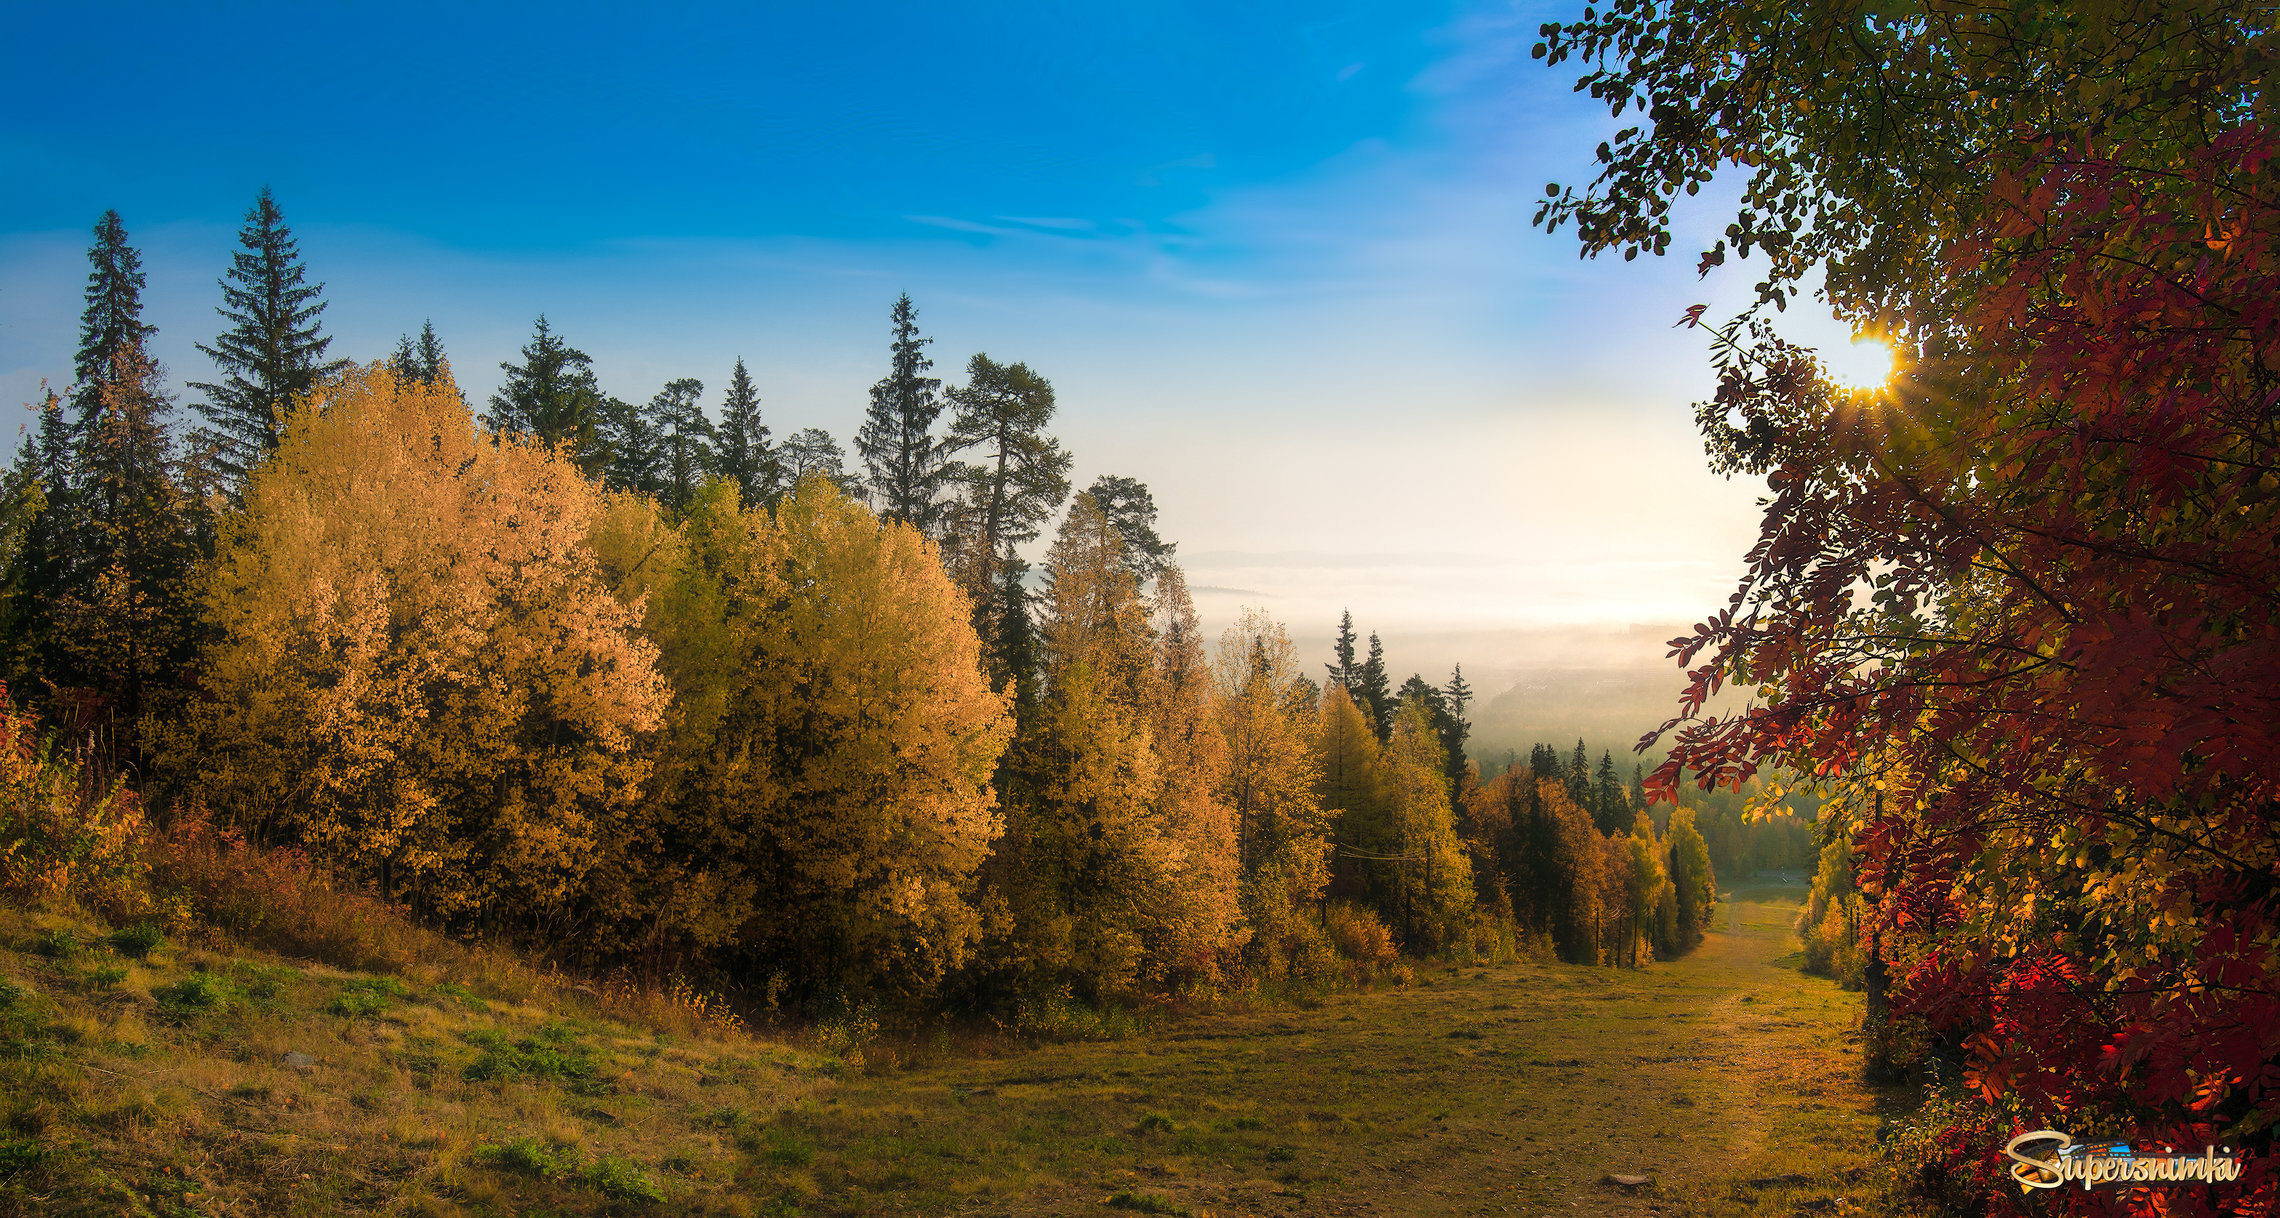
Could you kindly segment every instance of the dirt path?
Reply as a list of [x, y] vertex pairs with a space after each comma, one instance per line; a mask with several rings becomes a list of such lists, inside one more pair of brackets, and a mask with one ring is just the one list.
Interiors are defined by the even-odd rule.
[[[1861, 1085], [1849, 1033], [1859, 999], [1791, 967], [1790, 898], [1736, 903], [1693, 956], [1635, 971], [1531, 963], [1479, 969], [1434, 968], [1409, 988], [1335, 997], [1317, 1008], [1217, 1017], [1118, 1043], [1051, 1046], [1003, 1060], [964, 1061], [846, 1083], [817, 1105], [778, 1118], [750, 1185], [779, 1208], [815, 1212], [1109, 1213], [1106, 1205], [1145, 1212], [1321, 1214], [1750, 1212], [1796, 1191], [1841, 1188], [1840, 1170], [1861, 1160], [1874, 1128], [1877, 1096]], [[1608, 1172], [1653, 1174], [1658, 1190], [1635, 1197], [1599, 1182]], [[1732, 1182], [1795, 1172], [1815, 1178], [1792, 1189], [1739, 1187]]]

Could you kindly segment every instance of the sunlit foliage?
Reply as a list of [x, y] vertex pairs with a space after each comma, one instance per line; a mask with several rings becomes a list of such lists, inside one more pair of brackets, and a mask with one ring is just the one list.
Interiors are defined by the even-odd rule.
[[584, 540], [600, 494], [556, 451], [479, 435], [449, 380], [428, 386], [375, 365], [328, 382], [289, 415], [277, 451], [247, 478], [243, 512], [230, 518], [199, 595], [211, 638], [203, 660], [205, 694], [174, 731], [172, 762], [182, 788], [267, 838], [300, 842], [330, 862], [449, 920], [568, 931], [571, 919], [632, 912], [583, 909], [583, 878], [605, 862], [638, 807], [648, 768], [637, 743], [658, 726], [667, 695], [634, 610], [612, 597]]

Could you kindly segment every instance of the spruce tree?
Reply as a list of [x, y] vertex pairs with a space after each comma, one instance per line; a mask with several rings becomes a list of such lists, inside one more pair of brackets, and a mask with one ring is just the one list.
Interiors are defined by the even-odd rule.
[[1592, 809], [1591, 788], [1591, 768], [1584, 741], [1579, 737], [1571, 758], [1564, 768], [1564, 778], [1570, 797], [1578, 807], [1587, 811]]
[[506, 379], [490, 400], [486, 424], [503, 433], [527, 435], [547, 444], [568, 444], [577, 463], [590, 474], [599, 472], [610, 459], [597, 442], [605, 400], [592, 372], [590, 356], [570, 346], [552, 331], [543, 314], [536, 321], [532, 340], [521, 350], [522, 363], [501, 362]]
[[1344, 610], [1334, 648], [1335, 663], [1326, 665], [1329, 681], [1346, 688], [1351, 692], [1357, 685], [1360, 676], [1357, 664], [1357, 641], [1350, 610]]
[[1088, 489], [1110, 524], [1124, 540], [1129, 566], [1138, 580], [1144, 583], [1157, 577], [1171, 561], [1177, 544], [1164, 542], [1155, 528], [1158, 510], [1147, 487], [1136, 478], [1103, 474]]
[[321, 332], [322, 283], [308, 284], [296, 243], [269, 189], [264, 187], [239, 234], [241, 247], [221, 283], [225, 303], [216, 310], [230, 325], [211, 345], [198, 345], [224, 375], [219, 383], [191, 382], [207, 398], [195, 407], [210, 425], [199, 434], [211, 451], [214, 465], [235, 485], [276, 446], [283, 420], [293, 403], [344, 362], [324, 359], [331, 340]]
[[1031, 723], [1040, 692], [1041, 662], [1031, 594], [1025, 580], [1030, 565], [1016, 554], [1000, 571], [998, 587], [994, 591], [996, 606], [988, 621], [993, 633], [985, 639], [996, 664], [992, 683], [1001, 689], [1011, 688], [1014, 694], [1014, 711], [1016, 724]]
[[1462, 793], [1471, 773], [1466, 763], [1465, 745], [1469, 737], [1470, 725], [1464, 714], [1473, 692], [1463, 678], [1460, 664], [1455, 669], [1447, 684], [1438, 692], [1441, 715], [1437, 723], [1447, 762], [1447, 772], [1453, 807], [1461, 819], [1463, 815]]
[[773, 508], [783, 492], [783, 473], [776, 449], [769, 441], [770, 429], [762, 422], [760, 399], [740, 356], [736, 361], [724, 398], [714, 455], [719, 474], [737, 485], [741, 502], [747, 506]]
[[610, 396], [603, 398], [596, 412], [596, 435], [597, 471], [609, 488], [660, 499], [665, 490], [666, 446], [651, 410]]
[[138, 345], [115, 352], [111, 373], [105, 378], [100, 412], [81, 438], [83, 482], [77, 495], [82, 534], [75, 556], [78, 568], [58, 604], [55, 616], [78, 683], [100, 692], [114, 707], [113, 721], [127, 739], [158, 688], [175, 680], [194, 652], [196, 630], [188, 577], [199, 556], [162, 416], [169, 403], [157, 387], [158, 368]]
[[938, 499], [946, 453], [931, 431], [942, 409], [939, 379], [924, 375], [933, 365], [923, 349], [932, 341], [918, 335], [913, 302], [905, 292], [892, 308], [893, 335], [889, 373], [872, 387], [866, 419], [854, 442], [866, 469], [866, 488], [874, 508], [886, 519], [908, 523], [931, 536], [942, 514]]
[[1350, 690], [1370, 721], [1382, 744], [1389, 741], [1396, 703], [1391, 691], [1385, 665], [1382, 643], [1374, 631], [1370, 637], [1367, 657], [1362, 667], [1358, 684]]
[[1454, 666], [1451, 677], [1442, 691], [1452, 714], [1461, 718], [1473, 697], [1473, 691], [1462, 675], [1461, 663]]
[[423, 319], [423, 326], [416, 353], [419, 379], [425, 384], [434, 385], [444, 377], [447, 365], [446, 355], [432, 324], [432, 319]]
[[1634, 819], [1633, 812], [1615, 768], [1610, 751], [1604, 751], [1596, 772], [1592, 805], [1595, 821], [1604, 833], [1631, 826]]
[[1547, 744], [1538, 743], [1531, 747], [1530, 766], [1532, 777], [1538, 781], [1547, 778], [1556, 779], [1561, 777], [1561, 766], [1557, 751]]
[[21, 527], [21, 535], [10, 539], [8, 565], [0, 584], [7, 597], [0, 605], [0, 677], [20, 699], [41, 689], [54, 665], [53, 647], [57, 640], [54, 611], [74, 569], [74, 546], [81, 538], [73, 510], [78, 454], [65, 403], [54, 391], [45, 391], [36, 435], [27, 437], [10, 477], [10, 523]]
[[[86, 286], [79, 345], [74, 360], [75, 385], [71, 395], [76, 430], [85, 430], [100, 412], [103, 387], [112, 375], [115, 357], [125, 351], [140, 351], [157, 329], [141, 320], [141, 294], [146, 282], [138, 251], [127, 243], [127, 234], [117, 210], [106, 211], [92, 230], [95, 240], [88, 253], [91, 269]], [[59, 455], [69, 452], [67, 447], [53, 450]]]
[[431, 320], [426, 320], [417, 341], [408, 335], [402, 336], [388, 362], [398, 375], [432, 387], [444, 376], [446, 359], [442, 345], [434, 330]]

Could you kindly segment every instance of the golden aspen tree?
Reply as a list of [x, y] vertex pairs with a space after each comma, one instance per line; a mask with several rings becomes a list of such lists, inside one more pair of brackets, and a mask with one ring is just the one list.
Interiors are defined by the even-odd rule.
[[1322, 693], [1314, 745], [1318, 768], [1317, 796], [1329, 822], [1334, 849], [1330, 893], [1340, 899], [1367, 899], [1376, 905], [1384, 857], [1398, 853], [1391, 839], [1385, 778], [1378, 742], [1373, 730], [1342, 684], [1332, 682]]
[[1390, 852], [1400, 860], [1387, 870], [1395, 920], [1414, 949], [1436, 949], [1470, 911], [1473, 897], [1472, 869], [1456, 835], [1448, 786], [1446, 757], [1428, 707], [1412, 695], [1396, 711], [1392, 735], [1382, 755]]
[[1161, 937], [1151, 954], [1161, 982], [1209, 985], [1220, 980], [1237, 965], [1248, 928], [1243, 909], [1234, 812], [1219, 794], [1227, 766], [1226, 740], [1214, 720], [1214, 692], [1200, 625], [1182, 570], [1165, 562], [1156, 568], [1152, 599], [1153, 675], [1146, 689], [1146, 707], [1161, 780], [1158, 796], [1162, 834], [1177, 847], [1176, 860], [1166, 867], [1175, 900], [1161, 914], [1156, 928]]
[[1311, 714], [1299, 714], [1290, 695], [1301, 677], [1296, 651], [1282, 626], [1260, 609], [1247, 607], [1222, 634], [1212, 665], [1221, 729], [1227, 744], [1227, 763], [1220, 794], [1235, 816], [1237, 856], [1243, 879], [1244, 911], [1254, 931], [1248, 953], [1272, 973], [1296, 967], [1302, 954], [1321, 941], [1314, 917], [1328, 879], [1327, 818], [1316, 795], [1316, 760], [1310, 743], [1315, 730]]
[[643, 911], [594, 905], [588, 898], [594, 871], [621, 865], [627, 821], [637, 814], [649, 765], [635, 742], [658, 727], [668, 694], [635, 608], [612, 595], [586, 539], [600, 504], [597, 492], [558, 451], [478, 434], [449, 378], [428, 385], [376, 365], [338, 375], [292, 409], [277, 450], [247, 477], [243, 511], [226, 519], [199, 593], [210, 640], [203, 657], [204, 700], [190, 708], [174, 734], [176, 767], [187, 790], [267, 838], [302, 843], [322, 859], [446, 919], [564, 936], [581, 919], [581, 943], [602, 949]]
[[991, 690], [983, 674], [968, 602], [943, 573], [935, 548], [907, 524], [883, 522], [824, 478], [810, 475], [783, 499], [774, 516], [738, 508], [726, 490], [702, 498], [684, 528], [680, 587], [661, 590], [687, 619], [671, 628], [668, 665], [689, 688], [719, 682], [719, 710], [695, 735], [678, 784], [680, 831], [748, 882], [735, 933], [747, 962], [804, 988], [908, 999], [923, 995], [968, 957], [979, 929], [971, 894], [976, 872], [1001, 828], [991, 777], [1011, 733], [1007, 696]]
[[1642, 939], [1652, 943], [1669, 941], [1658, 924], [1658, 917], [1663, 910], [1675, 910], [1675, 892], [1663, 863], [1663, 852], [1657, 840], [1651, 818], [1642, 810], [1636, 814], [1632, 831], [1625, 844], [1629, 858], [1626, 870], [1627, 932], [1622, 945], [1630, 963], [1637, 965], [1639, 956], [1638, 949]]
[[1066, 515], [1047, 558], [1042, 637], [1043, 692], [1018, 744], [1023, 795], [1009, 801], [1002, 881], [1016, 925], [1017, 970], [1070, 982], [1092, 1000], [1131, 984], [1141, 973], [1150, 923], [1170, 904], [1169, 873], [1180, 862], [1178, 846], [1164, 837], [1156, 806], [1162, 783], [1145, 704], [1153, 660], [1147, 612], [1121, 554], [1123, 544], [1089, 494], [1079, 494]]

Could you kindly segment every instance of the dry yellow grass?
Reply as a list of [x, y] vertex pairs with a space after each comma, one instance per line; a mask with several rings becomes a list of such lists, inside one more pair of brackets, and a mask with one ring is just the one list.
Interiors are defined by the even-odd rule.
[[[122, 960], [87, 923], [0, 913], [0, 968], [12, 981], [0, 1022], [6, 1131], [0, 1133], [0, 1214], [290, 1214], [1439, 1213], [1789, 1214], [1800, 1202], [1861, 1198], [1877, 1116], [1899, 1098], [1864, 1087], [1848, 1034], [1859, 1000], [1787, 965], [1789, 898], [1723, 909], [1720, 928], [1694, 957], [1629, 972], [1530, 961], [1489, 967], [1418, 966], [1413, 985], [1265, 1009], [1224, 1009], [1115, 1041], [987, 1049], [936, 1040], [860, 1075], [835, 1058], [768, 1038], [661, 1029], [495, 961], [470, 983], [431, 968], [388, 979], [215, 948], [163, 948], [141, 963]], [[1606, 1172], [1651, 1174], [1657, 1185], [1636, 1195], [1599, 1182]]]

